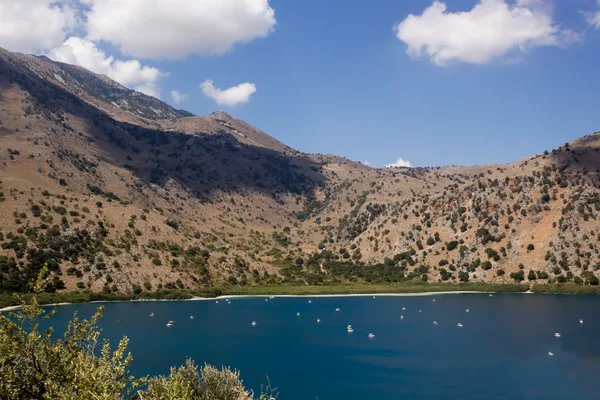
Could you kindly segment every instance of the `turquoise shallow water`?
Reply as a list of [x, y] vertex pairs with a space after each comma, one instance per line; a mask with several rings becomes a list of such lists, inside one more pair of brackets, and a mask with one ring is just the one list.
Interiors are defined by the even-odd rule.
[[[257, 390], [269, 379], [273, 386], [279, 389], [281, 399], [435, 399], [488, 400], [547, 399], [564, 400], [599, 399], [600, 355], [600, 297], [582, 297], [520, 295], [449, 294], [445, 295], [410, 297], [341, 297], [263, 298], [231, 298], [230, 304], [223, 300], [199, 301], [107, 303], [100, 325], [104, 335], [114, 343], [124, 334], [130, 338], [129, 350], [135, 355], [132, 367], [135, 374], [165, 374], [172, 365], [181, 365], [188, 356], [197, 362], [231, 366], [240, 370], [246, 385]], [[99, 304], [79, 304], [62, 307], [50, 323], [61, 333], [75, 312], [86, 318], [92, 315]], [[345, 328], [350, 323], [355, 331], [350, 335]], [[173, 328], [165, 327], [168, 320], [175, 320]], [[561, 338], [554, 338], [554, 332], [561, 332]]]

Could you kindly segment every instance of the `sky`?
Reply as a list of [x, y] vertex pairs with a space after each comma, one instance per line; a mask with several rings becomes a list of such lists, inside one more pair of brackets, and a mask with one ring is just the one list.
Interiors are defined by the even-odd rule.
[[46, 55], [54, 60], [76, 64], [106, 75], [128, 87], [160, 98], [173, 106], [204, 116], [219, 109], [247, 122], [292, 147], [305, 152], [335, 154], [376, 166], [407, 166], [467, 165], [511, 162], [552, 149], [578, 137], [600, 131], [600, 0], [176, 0], [0, 0], [0, 46], [12, 51]]

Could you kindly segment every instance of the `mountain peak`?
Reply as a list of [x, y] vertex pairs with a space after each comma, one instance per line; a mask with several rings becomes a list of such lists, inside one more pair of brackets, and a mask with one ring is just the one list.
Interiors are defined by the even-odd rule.
[[221, 110], [219, 110], [210, 114], [210, 117], [219, 120], [229, 120], [233, 119], [233, 117], [225, 112]]

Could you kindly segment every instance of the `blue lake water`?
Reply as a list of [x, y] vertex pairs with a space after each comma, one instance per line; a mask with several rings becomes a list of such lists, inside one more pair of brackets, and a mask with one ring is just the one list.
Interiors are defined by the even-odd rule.
[[[478, 400], [554, 399], [561, 400], [599, 399], [600, 355], [600, 297], [588, 297], [497, 294], [491, 297], [485, 294], [442, 294], [433, 296], [403, 297], [311, 297], [266, 299], [261, 297], [206, 301], [106, 303], [104, 315], [100, 323], [104, 337], [109, 338], [114, 346], [123, 334], [130, 338], [129, 348], [134, 357], [132, 368], [135, 374], [167, 374], [170, 366], [182, 365], [188, 357], [200, 364], [228, 365], [240, 370], [244, 383], [257, 391], [268, 379], [278, 390], [280, 399], [400, 399], [423, 400], [445, 399]], [[76, 310], [80, 317], [90, 318], [99, 304], [64, 305], [50, 322], [57, 331], [63, 331]], [[354, 333], [347, 333], [347, 324], [353, 325]], [[165, 327], [169, 320], [175, 321], [173, 328]], [[553, 337], [556, 331], [562, 333], [560, 338]]]

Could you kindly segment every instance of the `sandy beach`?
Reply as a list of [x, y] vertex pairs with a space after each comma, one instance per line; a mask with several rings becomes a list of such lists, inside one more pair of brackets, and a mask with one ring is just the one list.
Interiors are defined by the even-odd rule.
[[[303, 295], [272, 295], [273, 299], [274, 298], [316, 298], [339, 297], [411, 297], [426, 296], [441, 295], [464, 294], [475, 294], [490, 293], [492, 292], [474, 291], [449, 291], [445, 292], [433, 292], [411, 293], [382, 293], [360, 294], [323, 294], [315, 295], [311, 294]], [[223, 296], [208, 298], [200, 297], [196, 297], [187, 300], [197, 301], [214, 300], [238, 298], [250, 298], [254, 297], [265, 298], [270, 298], [270, 295], [223, 295]]]

